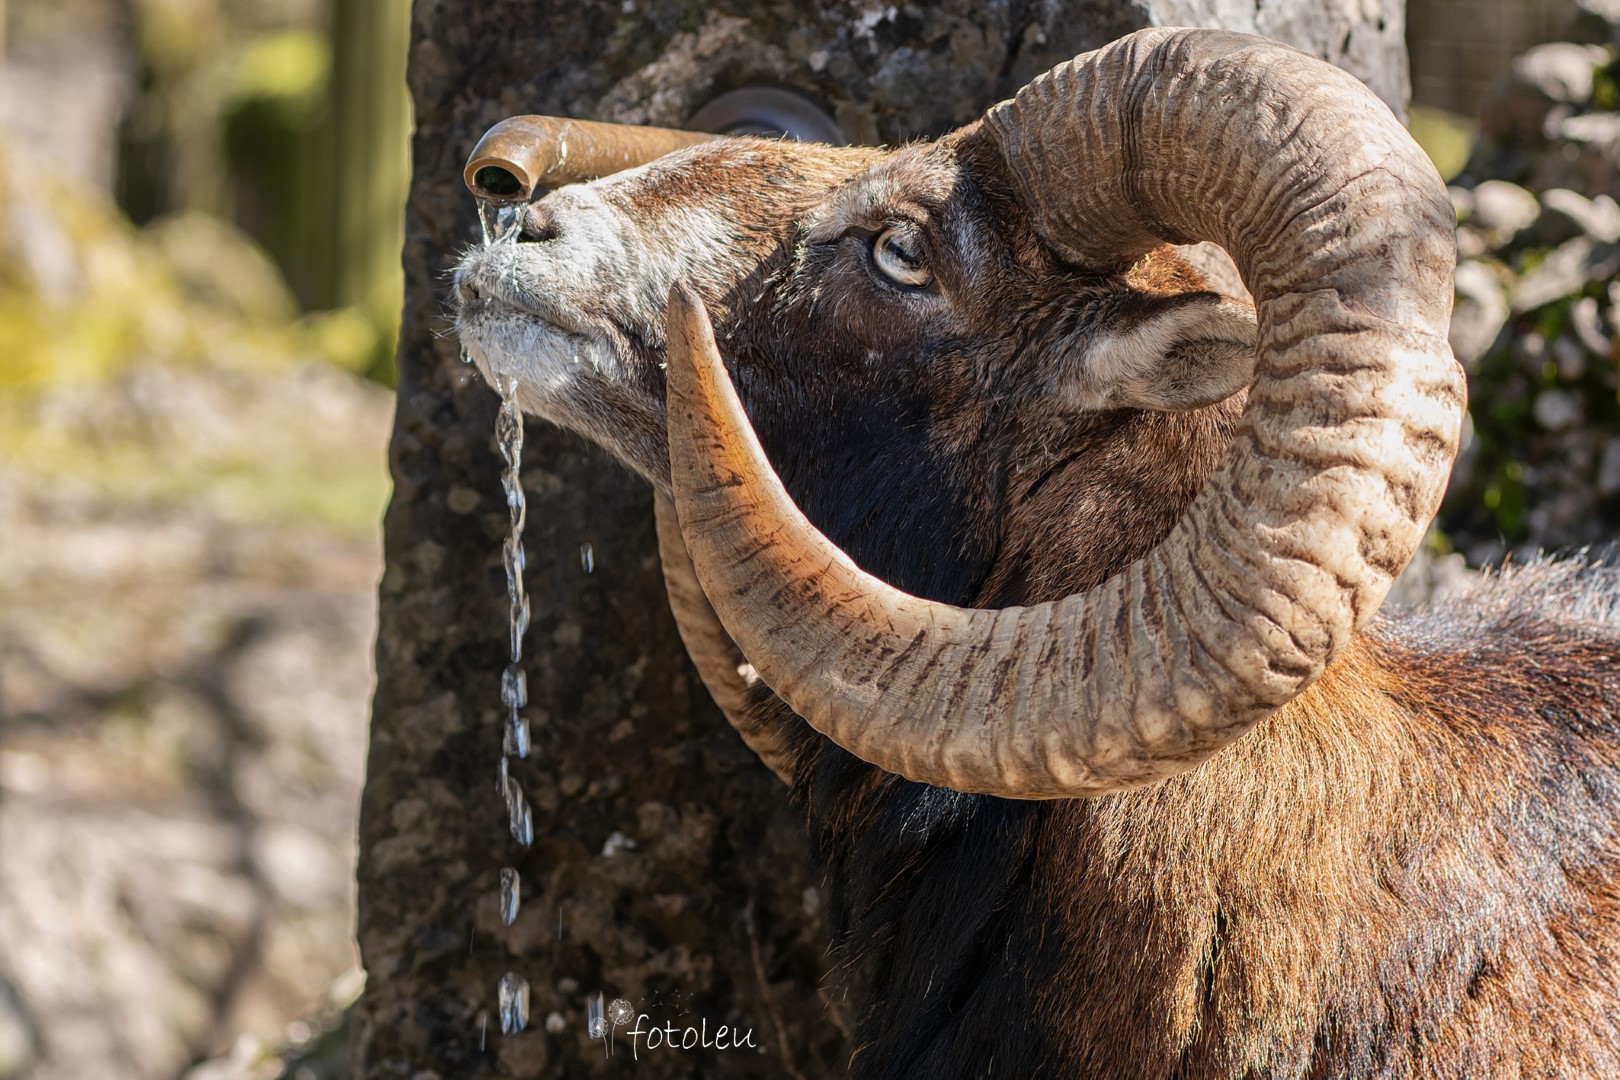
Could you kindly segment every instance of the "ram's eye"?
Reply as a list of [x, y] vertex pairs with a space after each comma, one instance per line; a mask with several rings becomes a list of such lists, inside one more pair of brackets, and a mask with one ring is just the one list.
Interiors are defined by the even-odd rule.
[[889, 228], [877, 235], [873, 241], [872, 258], [875, 265], [883, 274], [899, 284], [913, 288], [919, 288], [928, 284], [933, 276], [923, 263], [912, 236], [898, 228]]

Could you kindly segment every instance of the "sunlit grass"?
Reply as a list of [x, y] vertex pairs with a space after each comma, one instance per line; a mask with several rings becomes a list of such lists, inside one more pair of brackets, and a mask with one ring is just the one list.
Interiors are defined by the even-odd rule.
[[249, 524], [308, 524], [352, 534], [369, 534], [377, 528], [392, 488], [380, 445], [370, 454], [351, 453], [336, 456], [290, 443], [277, 455], [236, 454], [216, 456], [178, 452], [174, 446], [128, 437], [90, 443], [51, 425], [36, 423], [15, 409], [0, 410], [0, 459], [7, 469], [28, 474], [39, 481], [60, 484], [113, 505], [193, 506], [231, 521]]

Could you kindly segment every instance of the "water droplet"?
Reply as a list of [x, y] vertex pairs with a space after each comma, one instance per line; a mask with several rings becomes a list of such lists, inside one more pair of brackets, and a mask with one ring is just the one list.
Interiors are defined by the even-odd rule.
[[500, 873], [500, 914], [504, 925], [511, 926], [517, 917], [520, 904], [521, 885], [518, 873], [514, 868], [503, 868]]
[[587, 998], [587, 1029], [589, 1036], [593, 1039], [603, 1038], [606, 1033], [606, 1026], [603, 1014], [603, 995], [599, 992]]
[[521, 1030], [527, 1025], [529, 1005], [529, 985], [527, 979], [509, 971], [501, 977], [498, 987], [498, 1000], [502, 1034], [512, 1034]]
[[[515, 468], [519, 462], [524, 439], [524, 432], [522, 419], [514, 398], [510, 396], [506, 396], [497, 414], [496, 433], [498, 447], [509, 465]], [[509, 385], [504, 389], [507, 395], [511, 395], [512, 389]]]
[[533, 844], [533, 835], [532, 811], [515, 778], [509, 782], [507, 793], [507, 803], [509, 818], [509, 828], [514, 839], [526, 848]]
[[[501, 701], [506, 713], [502, 755], [498, 767], [498, 789], [505, 802], [510, 833], [524, 848], [534, 844], [533, 811], [510, 767], [510, 756], [526, 758], [530, 750], [530, 729], [522, 711], [528, 704], [526, 672], [521, 668], [522, 644], [531, 620], [530, 602], [523, 583], [527, 557], [521, 540], [526, 520], [526, 503], [521, 480], [523, 421], [515, 401], [515, 383], [505, 377], [497, 379], [502, 401], [496, 417], [496, 439], [506, 466], [500, 477], [509, 509], [509, 530], [502, 546], [502, 560], [506, 575], [509, 604], [509, 664], [501, 674]], [[503, 1034], [523, 1029], [527, 1022], [528, 982], [509, 972], [500, 981], [500, 1015]], [[511, 926], [518, 914], [521, 882], [514, 868], [501, 870], [500, 909], [503, 924]], [[518, 219], [516, 213], [497, 215], [497, 226], [515, 232]], [[485, 206], [479, 206], [487, 244], [490, 226]]]
[[595, 563], [593, 545], [589, 542], [585, 542], [580, 549], [580, 556], [582, 568], [586, 574], [590, 574], [594, 572]]
[[503, 544], [503, 562], [507, 577], [509, 597], [514, 603], [518, 600], [522, 587], [522, 575], [526, 568], [526, 553], [520, 537], [512, 534]]
[[521, 208], [514, 204], [503, 204], [496, 211], [497, 228], [500, 240], [516, 240], [519, 234], [521, 218]]
[[503, 740], [503, 754], [525, 759], [530, 755], [530, 728], [527, 720], [515, 710], [509, 714]]
[[521, 649], [523, 639], [530, 623], [530, 606], [529, 599], [525, 594], [515, 608], [510, 629], [510, 655], [513, 662], [520, 662], [522, 654]]
[[522, 709], [528, 704], [527, 694], [526, 675], [523, 669], [515, 664], [511, 664], [503, 671], [501, 693], [502, 703], [509, 709]]

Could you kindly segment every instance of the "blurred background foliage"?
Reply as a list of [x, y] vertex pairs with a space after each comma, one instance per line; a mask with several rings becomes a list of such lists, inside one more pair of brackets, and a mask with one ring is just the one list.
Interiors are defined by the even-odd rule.
[[[244, 348], [315, 355], [390, 385], [401, 289], [399, 262], [403, 201], [409, 174], [409, 103], [403, 77], [410, 11], [406, 0], [168, 0], [12, 2], [6, 14], [7, 66], [37, 69], [8, 86], [11, 112], [36, 112], [4, 146], [11, 186], [30, 188], [28, 200], [62, 227], [58, 244], [78, 252], [97, 244], [115, 255], [61, 253], [44, 274], [7, 273], [0, 283], [0, 380], [11, 388], [106, 371], [149, 349], [173, 357], [195, 352], [201, 339], [221, 330], [242, 334]], [[105, 151], [59, 143], [54, 105], [101, 113], [79, 119], [82, 127], [113, 126]], [[100, 101], [69, 102], [67, 79], [38, 71], [100, 65], [87, 83], [105, 88]]]
[[363, 984], [353, 939], [354, 822], [364, 770], [394, 353], [402, 291], [400, 254], [411, 120], [405, 78], [408, 0], [0, 0], [0, 1079], [341, 1076], [320, 1061], [342, 1045], [340, 1018]]
[[177, 498], [221, 492], [245, 511], [295, 512], [359, 527], [374, 527], [386, 498], [387, 478], [379, 460], [337, 464], [301, 454], [291, 441], [286, 455], [204, 453], [155, 469], [150, 440], [91, 440], [42, 418], [64, 388], [104, 382], [145, 366], [188, 365], [264, 375], [319, 361], [391, 387], [402, 286], [399, 255], [409, 164], [410, 105], [403, 78], [409, 23], [408, 0], [0, 0], [5, 49], [0, 58], [0, 452], [14, 468], [94, 478], [108, 490], [168, 490]]

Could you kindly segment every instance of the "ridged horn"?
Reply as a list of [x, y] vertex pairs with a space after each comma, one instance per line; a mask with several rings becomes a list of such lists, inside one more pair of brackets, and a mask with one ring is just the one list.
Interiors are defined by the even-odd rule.
[[1058, 67], [988, 113], [984, 126], [1045, 240], [1080, 265], [1117, 269], [1160, 242], [1212, 241], [1229, 251], [1256, 298], [1259, 340], [1255, 381], [1230, 452], [1163, 543], [1093, 591], [1025, 608], [969, 610], [916, 599], [864, 573], [799, 514], [765, 459], [721, 363], [701, 302], [679, 288], [670, 303], [669, 432], [676, 508], [694, 568], [721, 621], [767, 683], [812, 725], [852, 753], [893, 773], [949, 788], [1025, 799], [1095, 795], [1156, 781], [1191, 768], [1309, 686], [1367, 622], [1416, 548], [1438, 504], [1456, 447], [1464, 400], [1463, 376], [1446, 343], [1455, 255], [1451, 208], [1441, 178], [1392, 115], [1356, 79], [1268, 40], [1224, 32], [1147, 30]]
[[706, 133], [527, 115], [508, 118], [491, 127], [476, 145], [464, 169], [464, 182], [473, 195], [492, 202], [519, 203], [528, 201], [539, 187], [553, 187], [592, 179], [647, 163], [672, 151], [717, 137]]
[[746, 659], [726, 633], [698, 581], [680, 531], [676, 509], [666, 494], [655, 492], [655, 522], [661, 565], [671, 610], [687, 652], [708, 692], [746, 744], [782, 782], [792, 784], [793, 772], [790, 750], [781, 731], [757, 718], [750, 704], [749, 683], [742, 673]]

